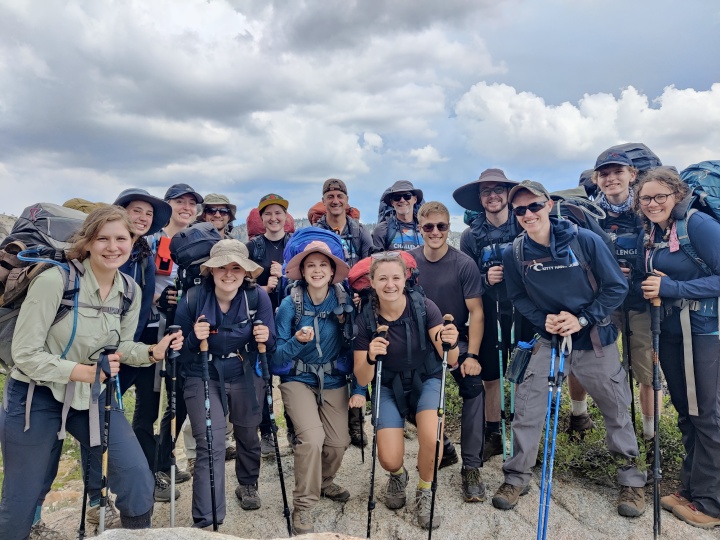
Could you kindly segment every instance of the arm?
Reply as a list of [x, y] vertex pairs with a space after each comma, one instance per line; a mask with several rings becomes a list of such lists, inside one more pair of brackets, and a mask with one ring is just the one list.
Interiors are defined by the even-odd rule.
[[361, 258], [368, 257], [372, 253], [373, 249], [373, 241], [370, 234], [364, 226], [360, 225], [359, 227], [360, 231], [360, 252]]
[[515, 259], [513, 252], [513, 245], [510, 243], [503, 253], [504, 280], [506, 284], [509, 299], [513, 304], [516, 310], [520, 312], [535, 328], [545, 328], [546, 316], [545, 312], [541, 311], [529, 297], [521, 276], [517, 261]]
[[[155, 263], [153, 257], [148, 257], [147, 261], [147, 265], [144, 271], [144, 284], [142, 287], [142, 299], [137, 328], [134, 337], [134, 341], [139, 341], [149, 320], [154, 295], [155, 283]], [[138, 261], [141, 266], [145, 264], [143, 261]]]
[[276, 332], [275, 323], [273, 315], [272, 305], [269, 297], [265, 291], [258, 287], [258, 306], [255, 318], [262, 321], [264, 326], [268, 328], [269, 332], [269, 336], [266, 342], [265, 342], [268, 353], [272, 353], [275, 349], [276, 345]]
[[361, 313], [356, 319], [357, 335], [354, 344], [354, 375], [355, 379], [359, 385], [368, 385], [373, 378], [375, 373], [375, 366], [368, 363], [368, 359], [370, 356], [370, 348], [373, 348], [372, 362], [377, 358], [377, 351], [381, 351], [381, 355], [386, 353], [386, 347], [388, 342], [384, 339], [384, 345], [378, 346], [380, 338], [376, 338], [371, 341], [372, 336], [370, 336], [365, 319], [365, 313]]
[[185, 363], [199, 361], [197, 353], [199, 352], [200, 341], [195, 334], [194, 329], [195, 320], [193, 320], [193, 315], [190, 311], [187, 295], [183, 295], [179, 303], [175, 317], [175, 324], [180, 326], [185, 337], [183, 351], [187, 354], [183, 354], [177, 359], [181, 363]]
[[582, 248], [586, 249], [587, 257], [594, 275], [598, 283], [599, 289], [592, 303], [580, 313], [574, 315], [579, 316], [585, 316], [592, 325], [611, 315], [614, 310], [621, 306], [629, 289], [628, 283], [614, 256], [599, 236], [582, 230], [578, 233]]
[[[464, 300], [470, 313], [470, 318], [468, 332], [468, 353], [479, 354], [480, 347], [484, 332], [484, 315], [482, 297]], [[478, 375], [482, 369], [478, 360], [469, 357], [464, 360], [462, 368], [465, 374]]]
[[[445, 325], [440, 325], [432, 327], [428, 331], [431, 340], [441, 358], [444, 356], [443, 346], [443, 342], [451, 345], [456, 345], [459, 335], [457, 329], [453, 323]], [[448, 351], [447, 361], [449, 366], [454, 367], [458, 364], [459, 348], [457, 347]]]

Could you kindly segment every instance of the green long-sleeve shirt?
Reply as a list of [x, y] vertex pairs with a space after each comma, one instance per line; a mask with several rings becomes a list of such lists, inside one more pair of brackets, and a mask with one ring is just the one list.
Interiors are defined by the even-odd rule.
[[[17, 369], [13, 370], [12, 377], [20, 381], [28, 382], [32, 379], [38, 385], [49, 387], [59, 402], [64, 402], [65, 388], [70, 381], [70, 374], [77, 363], [92, 364], [96, 362], [103, 346], [116, 344], [118, 337], [114, 330], [120, 333], [120, 344], [118, 352], [122, 353], [121, 362], [132, 366], [145, 366], [150, 364], [147, 345], [132, 341], [138, 322], [141, 300], [141, 293], [138, 287], [131, 306], [121, 322], [119, 315], [102, 312], [91, 308], [78, 307], [77, 327], [74, 339], [65, 359], [60, 358], [71, 337], [74, 315], [72, 310], [60, 321], [53, 325], [64, 290], [63, 276], [58, 268], [52, 268], [38, 275], [31, 283], [18, 317], [12, 345], [12, 356]], [[87, 258], [83, 264], [86, 272], [80, 280], [79, 303], [97, 306], [122, 307], [123, 283], [119, 271], [104, 303], [100, 296], [99, 286]], [[77, 382], [71, 408], [78, 410], [89, 410], [91, 398], [91, 384]]]

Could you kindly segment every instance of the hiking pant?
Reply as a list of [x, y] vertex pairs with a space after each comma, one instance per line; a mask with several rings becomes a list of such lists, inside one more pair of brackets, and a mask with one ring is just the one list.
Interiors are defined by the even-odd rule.
[[[625, 458], [626, 463], [618, 469], [618, 483], [623, 486], [645, 487], [646, 473], [639, 471], [635, 464], [638, 453], [638, 446], [628, 409], [631, 396], [625, 373], [619, 359], [619, 351], [616, 343], [603, 347], [604, 356], [596, 357], [593, 350], [573, 350], [569, 358], [565, 359], [564, 373], [573, 373], [595, 402], [602, 413], [606, 429], [606, 444], [612, 455]], [[515, 415], [512, 425], [514, 440], [514, 454], [503, 465], [506, 483], [520, 487], [527, 485], [531, 478], [531, 469], [535, 464], [547, 410], [548, 382], [551, 354], [550, 342], [542, 337], [538, 342], [539, 346], [531, 357], [523, 381], [517, 388], [515, 402]], [[555, 372], [559, 364], [559, 349]]]
[[[257, 435], [261, 414], [261, 405], [264, 394], [264, 381], [253, 373], [252, 380], [254, 386], [249, 393], [245, 377], [226, 382], [222, 390], [219, 381], [210, 380], [209, 385], [213, 459], [217, 518], [219, 523], [223, 522], [226, 512], [225, 483], [225, 445], [226, 419], [223, 409], [221, 391], [227, 393], [229, 416], [232, 423], [237, 452], [235, 463], [236, 477], [240, 485], [257, 485], [260, 468], [260, 442]], [[196, 443], [196, 460], [194, 469], [193, 484], [192, 516], [195, 527], [205, 527], [212, 524], [212, 508], [208, 446], [206, 436], [206, 418], [204, 384], [200, 377], [188, 377], [185, 382], [184, 395], [193, 435]]]
[[293, 492], [293, 508], [299, 510], [309, 510], [319, 501], [321, 489], [331, 485], [337, 472], [340, 468], [345, 451], [350, 444], [350, 437], [348, 431], [348, 392], [346, 386], [336, 389], [323, 389], [323, 405], [319, 406], [316, 399], [318, 388], [312, 388], [301, 382], [294, 381], [280, 384], [280, 388], [284, 405], [294, 424], [298, 442], [294, 454], [295, 486]]
[[[183, 439], [185, 455], [187, 459], [196, 459], [196, 444], [195, 439], [192, 433], [192, 427], [188, 416], [183, 424], [181, 428], [181, 434]], [[225, 433], [226, 449], [228, 445], [232, 446], [236, 446], [234, 442], [234, 434], [233, 425], [229, 418], [229, 413], [226, 417], [226, 428]], [[260, 427], [262, 433], [262, 423]]]
[[689, 500], [701, 511], [713, 517], [720, 517], [720, 340], [718, 335], [692, 335], [693, 359], [699, 416], [689, 416], [685, 373], [682, 335], [669, 335], [663, 332], [660, 337], [660, 346], [659, 357], [668, 386], [672, 403], [678, 413], [678, 425], [686, 453], [680, 474], [681, 494]]
[[[466, 467], [479, 468], [483, 466], [483, 453], [485, 437], [485, 396], [482, 375], [463, 377], [459, 368], [450, 372], [454, 377], [459, 389], [459, 393], [463, 400], [461, 419], [461, 455], [463, 463]], [[467, 353], [467, 342], [459, 341], [460, 354]]]
[[270, 416], [269, 406], [265, 398], [263, 406], [261, 422], [259, 428], [261, 435], [272, 435], [272, 424]]
[[[25, 419], [25, 406], [28, 384], [12, 379], [7, 386], [8, 410], [0, 409], [0, 445], [2, 449], [5, 475], [0, 503], [0, 537], [4, 540], [21, 540], [28, 537], [42, 492], [47, 489], [48, 470], [57, 470], [57, 434], [60, 429], [63, 403], [56, 401], [49, 388], [36, 386], [32, 402], [29, 431], [24, 431]], [[149, 527], [153, 504], [154, 481], [136, 438], [122, 412], [114, 408], [111, 413], [108, 460], [108, 479], [113, 491], [117, 496], [116, 505], [123, 517], [147, 516], [146, 526]], [[87, 410], [81, 411], [70, 408], [67, 417], [66, 430], [99, 460], [102, 446], [89, 447], [89, 414]], [[100, 434], [103, 430], [105, 413], [101, 409], [99, 422]], [[100, 395], [99, 403], [104, 403], [105, 392]]]

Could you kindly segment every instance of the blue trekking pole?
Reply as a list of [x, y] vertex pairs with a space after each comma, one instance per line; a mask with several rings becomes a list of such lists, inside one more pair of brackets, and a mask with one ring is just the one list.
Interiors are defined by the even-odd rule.
[[552, 404], [553, 390], [555, 382], [555, 376], [554, 372], [558, 346], [558, 337], [554, 333], [551, 338], [551, 356], [549, 373], [548, 378], [548, 389], [547, 406], [545, 422], [545, 433], [543, 451], [543, 459], [540, 490], [540, 500], [538, 518], [537, 540], [541, 540], [544, 536], [542, 532], [543, 526], [544, 506], [546, 502], [545, 494], [547, 489], [546, 478], [548, 458], [549, 442], [550, 423]]
[[[555, 389], [555, 400], [553, 420], [553, 426], [552, 443], [550, 455], [545, 489], [541, 492], [541, 520], [538, 525], [538, 538], [542, 540], [546, 540], [549, 521], [549, 513], [551, 498], [552, 481], [556, 446], [558, 420], [561, 401], [561, 397], [562, 385], [565, 377], [564, 368], [564, 364], [566, 357], [570, 355], [572, 351], [572, 339], [569, 335], [563, 338], [560, 353], [560, 359], [557, 373], [557, 377], [554, 383]], [[550, 428], [549, 423], [546, 426], [546, 445], [547, 443], [547, 435]], [[545, 470], [545, 461], [543, 464], [543, 470]], [[539, 535], [542, 530], [542, 536]]]

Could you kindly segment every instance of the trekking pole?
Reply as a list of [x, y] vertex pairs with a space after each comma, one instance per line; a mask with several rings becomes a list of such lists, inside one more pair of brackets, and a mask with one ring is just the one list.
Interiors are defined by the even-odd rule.
[[545, 431], [543, 451], [543, 459], [540, 490], [540, 500], [538, 514], [538, 519], [537, 540], [544, 538], [544, 519], [546, 499], [545, 495], [547, 487], [546, 480], [548, 458], [550, 425], [553, 391], [555, 383], [555, 363], [557, 358], [558, 340], [557, 334], [553, 334], [551, 338], [551, 353], [550, 368], [548, 378], [548, 388], [547, 405], [545, 423]]
[[[514, 433], [512, 429], [512, 422], [514, 421], [515, 407], [515, 399], [516, 383], [510, 383], [510, 410], [509, 419], [511, 424], [510, 429], [510, 457], [514, 457]], [[516, 346], [515, 339], [515, 311], [513, 306], [512, 313], [512, 321], [510, 333], [510, 343], [508, 351], [508, 357], [512, 351], [512, 347]]]
[[[447, 358], [451, 345], [443, 341], [442, 344], [443, 353], [441, 382], [439, 403], [437, 411], [438, 420], [436, 436], [436, 443], [433, 467], [433, 478], [431, 486], [432, 497], [431, 497], [430, 520], [428, 532], [428, 540], [431, 540], [432, 536], [435, 501], [437, 486], [438, 465], [440, 448], [442, 443], [442, 425], [444, 414], [445, 388], [447, 365]], [[442, 325], [446, 326], [454, 321], [453, 315], [447, 314], [443, 316], [444, 321]]]
[[117, 352], [117, 346], [107, 346], [103, 351], [98, 362], [99, 367], [106, 375], [104, 426], [102, 440], [101, 495], [99, 509], [99, 518], [98, 533], [101, 534], [105, 528], [105, 518], [108, 495], [108, 465], [109, 443], [109, 435], [113, 393], [116, 379], [112, 376], [109, 364], [108, 356]]
[[497, 345], [499, 365], [500, 398], [501, 416], [501, 425], [502, 447], [503, 462], [505, 462], [507, 458], [507, 445], [506, 422], [505, 392], [504, 383], [503, 354], [503, 344], [501, 324], [500, 307], [499, 299], [496, 299], [496, 306], [497, 340]]
[[[257, 343], [258, 353], [258, 359], [261, 366], [262, 376], [266, 384], [265, 388], [266, 398], [268, 406], [275, 452], [275, 457], [277, 464], [281, 491], [283, 502], [283, 514], [286, 520], [288, 535], [292, 537], [292, 529], [290, 517], [290, 513], [280, 455], [279, 444], [277, 434], [278, 429], [275, 418], [272, 391], [273, 391], [272, 380], [268, 368], [265, 343]], [[257, 320], [252, 323], [259, 326], [263, 324], [261, 320]]]
[[210, 403], [209, 382], [209, 374], [208, 343], [206, 338], [200, 342], [200, 357], [202, 364], [202, 378], [204, 390], [205, 406], [206, 420], [205, 418], [206, 428], [206, 441], [208, 450], [210, 483], [213, 529], [214, 533], [218, 531], [218, 524], [215, 487], [214, 461], [212, 444], [213, 438]]
[[[177, 377], [176, 360], [180, 355], [180, 353], [168, 347], [167, 352], [167, 358], [170, 363], [170, 374], [171, 380], [170, 401], [169, 405], [170, 409], [170, 424], [171, 454], [170, 458], [171, 468], [170, 519], [170, 525], [174, 528], [175, 518], [175, 500], [176, 478], [176, 465], [175, 446], [177, 438], [176, 435], [176, 385]], [[181, 330], [180, 325], [171, 325], [165, 333], [172, 334]]]
[[659, 421], [660, 405], [659, 399], [661, 388], [659, 372], [659, 350], [661, 307], [662, 302], [660, 297], [651, 299], [651, 316], [653, 375], [654, 405], [654, 440], [653, 448], [654, 452], [653, 467], [653, 538], [657, 538], [661, 533], [661, 512], [659, 486], [659, 482], [662, 477], [660, 467]]
[[[383, 356], [376, 356], [376, 363], [375, 381], [373, 387], [373, 394], [375, 394], [375, 400], [373, 430], [372, 455], [372, 461], [370, 479], [370, 489], [367, 509], [368, 513], [366, 537], [369, 540], [371, 536], [371, 530], [372, 512], [375, 508], [376, 504], [374, 498], [374, 490], [377, 450], [377, 424], [379, 419]], [[389, 329], [388, 325], [381, 325], [377, 327], [376, 335], [386, 340]]]
[[360, 439], [361, 439], [361, 461], [364, 465], [365, 460], [364, 459], [364, 446], [365, 442], [364, 423], [365, 408], [364, 405], [360, 411], [360, 419], [361, 435]]
[[86, 532], [85, 522], [86, 518], [86, 507], [89, 491], [90, 462], [91, 457], [91, 453], [88, 449], [85, 465], [84, 483], [80, 525], [78, 531], [78, 540], [84, 540]]
[[632, 362], [631, 355], [630, 338], [632, 334], [630, 327], [629, 314], [629, 310], [624, 310], [624, 328], [623, 333], [625, 338], [624, 341], [624, 350], [627, 359], [628, 379], [631, 392], [631, 418], [634, 432], [636, 428], [636, 408], [635, 401], [634, 382]]

